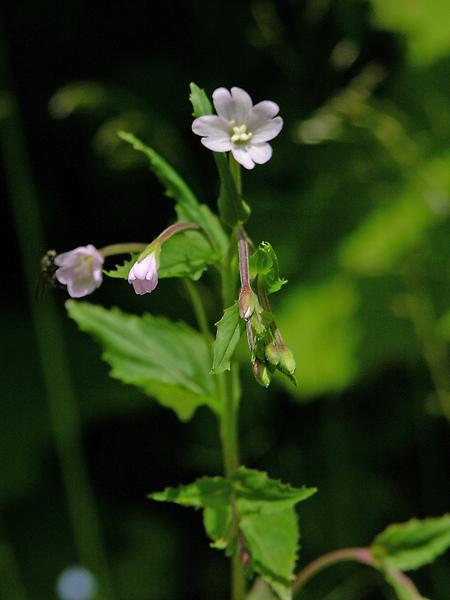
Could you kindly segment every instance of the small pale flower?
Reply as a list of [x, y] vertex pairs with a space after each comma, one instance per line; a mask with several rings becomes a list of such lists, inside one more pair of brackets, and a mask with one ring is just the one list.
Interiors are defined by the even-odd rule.
[[155, 249], [149, 253], [142, 259], [139, 258], [134, 264], [131, 269], [128, 276], [128, 282], [133, 285], [134, 290], [136, 294], [140, 295], [152, 292], [156, 287], [158, 283], [159, 251], [159, 249]]
[[69, 294], [73, 298], [79, 298], [88, 295], [101, 285], [102, 281], [102, 266], [104, 262], [104, 258], [93, 245], [87, 245], [78, 247], [70, 251], [57, 255], [53, 261], [58, 268], [55, 273], [56, 280], [66, 286]]
[[262, 164], [268, 161], [272, 155], [272, 148], [267, 142], [276, 137], [282, 129], [283, 121], [280, 116], [276, 116], [279, 111], [278, 105], [271, 101], [263, 101], [253, 105], [252, 100], [247, 92], [238, 87], [232, 87], [230, 91], [224, 88], [219, 88], [215, 90], [212, 96], [217, 115], [209, 115], [200, 117], [194, 120], [192, 126], [193, 132], [202, 137], [201, 142], [208, 148], [215, 152], [224, 152], [231, 151], [235, 160], [247, 169], [251, 169], [257, 164]]

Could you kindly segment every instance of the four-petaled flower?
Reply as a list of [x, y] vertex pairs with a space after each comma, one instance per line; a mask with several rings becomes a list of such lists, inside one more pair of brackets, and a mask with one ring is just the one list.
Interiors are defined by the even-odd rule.
[[213, 94], [213, 101], [217, 114], [199, 117], [193, 121], [192, 128], [193, 132], [202, 137], [201, 141], [208, 148], [216, 152], [224, 152], [231, 151], [235, 160], [248, 169], [252, 169], [256, 164], [263, 164], [271, 158], [272, 148], [267, 142], [276, 137], [282, 129], [283, 121], [280, 116], [276, 116], [279, 111], [278, 105], [271, 101], [263, 101], [254, 105], [248, 93], [239, 87], [232, 87], [230, 91], [224, 88], [217, 88]]
[[136, 294], [140, 295], [152, 292], [156, 287], [158, 283], [159, 251], [160, 251], [159, 247], [156, 247], [140, 260], [140, 256], [130, 270], [128, 277], [128, 282], [133, 285], [134, 290]]
[[104, 261], [103, 257], [93, 245], [87, 245], [78, 247], [70, 251], [57, 255], [54, 261], [58, 268], [55, 273], [55, 277], [61, 284], [66, 285], [69, 295], [74, 298], [79, 298], [88, 295], [101, 285], [102, 281], [102, 266]]

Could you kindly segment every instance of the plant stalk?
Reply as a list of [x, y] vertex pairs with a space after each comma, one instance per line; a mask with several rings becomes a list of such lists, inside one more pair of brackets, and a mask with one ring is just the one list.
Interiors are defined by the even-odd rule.
[[[238, 365], [233, 361], [230, 373], [221, 374], [222, 408], [220, 430], [224, 462], [224, 470], [227, 477], [232, 476], [239, 465], [238, 426], [239, 380]], [[221, 270], [222, 282], [222, 296], [224, 310], [234, 302], [235, 296], [235, 286], [232, 263], [233, 253], [233, 243], [230, 239], [230, 248], [224, 259]], [[235, 552], [231, 560], [231, 600], [244, 600], [246, 592], [245, 574], [241, 560], [239, 543], [237, 543]], [[241, 185], [240, 168], [230, 154], [230, 170], [235, 181], [237, 189], [241, 193]], [[231, 501], [232, 505], [234, 538], [238, 540], [239, 528], [234, 497]], [[235, 237], [234, 231], [231, 237]]]
[[[349, 561], [353, 561], [373, 567], [381, 573], [384, 574], [383, 568], [380, 564], [373, 556], [370, 548], [366, 547], [358, 547], [354, 548], [347, 548], [330, 552], [320, 557], [309, 564], [297, 575], [292, 588], [294, 596], [306, 585], [306, 583], [324, 569], [340, 562]], [[422, 596], [411, 579], [402, 572], [396, 569], [389, 569], [385, 572], [392, 578], [399, 582], [410, 591], [412, 600], [423, 600]]]

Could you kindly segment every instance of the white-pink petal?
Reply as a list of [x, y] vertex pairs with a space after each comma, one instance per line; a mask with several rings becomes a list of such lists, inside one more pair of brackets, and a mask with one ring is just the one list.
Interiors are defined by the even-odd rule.
[[223, 87], [214, 90], [212, 97], [214, 106], [218, 115], [222, 118], [228, 122], [234, 119], [234, 103], [229, 90]]
[[158, 262], [154, 252], [150, 252], [144, 259], [135, 262], [130, 271], [128, 277], [128, 282], [133, 285], [135, 292], [139, 295], [152, 292], [156, 287], [158, 283]]
[[253, 161], [258, 164], [263, 164], [267, 162], [271, 158], [272, 154], [272, 147], [267, 143], [262, 143], [258, 144], [251, 144], [248, 148], [248, 153]]
[[283, 126], [283, 122], [282, 118], [278, 116], [273, 119], [264, 122], [254, 129], [253, 132], [252, 142], [257, 143], [266, 142], [271, 140], [277, 136], [280, 132]]
[[246, 148], [243, 147], [233, 146], [231, 151], [235, 160], [247, 169], [253, 169], [255, 165]]
[[210, 136], [201, 138], [202, 144], [209, 149], [215, 152], [226, 152], [231, 150], [232, 143], [229, 136]]
[[231, 87], [231, 95], [233, 99], [234, 105], [234, 115], [232, 118], [236, 121], [236, 125], [240, 125], [246, 121], [249, 114], [252, 108], [252, 100], [249, 94], [244, 90], [238, 87]]
[[220, 134], [229, 134], [229, 126], [227, 122], [223, 119], [218, 116], [214, 115], [208, 115], [197, 118], [193, 121], [192, 126], [192, 131], [198, 135], [203, 136], [208, 136]]
[[265, 122], [274, 118], [278, 114], [279, 110], [279, 106], [275, 102], [269, 101], [261, 101], [254, 106], [249, 114], [248, 119], [248, 127], [252, 132]]

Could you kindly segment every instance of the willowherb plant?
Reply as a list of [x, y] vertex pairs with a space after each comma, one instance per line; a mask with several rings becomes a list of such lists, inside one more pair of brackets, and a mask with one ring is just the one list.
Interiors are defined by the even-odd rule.
[[[148, 158], [150, 167], [175, 203], [176, 221], [149, 243], [117, 243], [98, 249], [91, 244], [60, 254], [45, 255], [46, 276], [65, 288], [73, 299], [88, 295], [102, 284], [103, 275], [128, 281], [138, 295], [154, 292], [160, 278], [183, 278], [196, 315], [199, 329], [146, 314], [138, 316], [84, 302], [67, 301], [68, 312], [81, 329], [93, 335], [102, 344], [114, 378], [136, 386], [178, 415], [181, 420], [188, 420], [200, 405], [208, 406], [216, 416], [223, 452], [224, 476], [205, 476], [192, 483], [149, 495], [152, 499], [202, 509], [204, 526], [213, 548], [223, 550], [231, 560], [231, 598], [236, 600], [278, 597], [287, 600], [301, 591], [308, 580], [325, 567], [342, 560], [352, 560], [369, 565], [382, 572], [400, 600], [416, 600], [422, 597], [404, 571], [429, 563], [450, 546], [450, 515], [388, 527], [369, 547], [336, 550], [316, 560], [294, 577], [299, 548], [299, 531], [295, 506], [315, 494], [315, 487], [294, 487], [271, 478], [265, 473], [240, 465], [237, 426], [240, 397], [239, 375], [233, 353], [244, 331], [247, 338], [249, 362], [257, 383], [267, 388], [276, 370], [295, 383], [296, 362], [278, 329], [269, 298], [287, 283], [280, 275], [276, 252], [267, 240], [255, 246], [244, 229], [251, 210], [243, 198], [240, 166], [248, 170], [271, 159], [272, 149], [268, 142], [279, 134], [283, 125], [278, 106], [270, 100], [253, 104], [249, 94], [240, 88], [218, 88], [213, 94], [214, 109], [204, 91], [191, 83], [191, 98], [194, 118], [192, 130], [213, 153], [221, 182], [217, 214], [198, 200], [185, 182], [160, 155], [129, 133], [119, 132], [119, 136]], [[212, 334], [199, 292], [194, 284], [208, 268], [220, 273], [223, 314], [217, 315], [216, 336]], [[103, 270], [106, 257], [128, 254], [130, 258], [111, 270]], [[257, 581], [247, 590], [254, 575]]]

